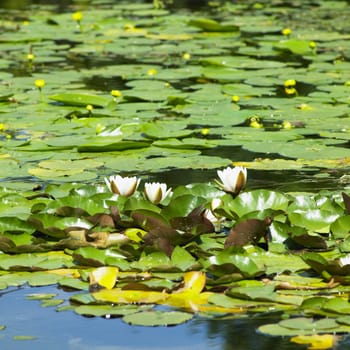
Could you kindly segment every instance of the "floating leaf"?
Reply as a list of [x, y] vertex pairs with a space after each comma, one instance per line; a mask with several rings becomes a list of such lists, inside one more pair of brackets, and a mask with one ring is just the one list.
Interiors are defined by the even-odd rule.
[[284, 210], [287, 208], [289, 201], [288, 197], [281, 193], [273, 191], [263, 190], [253, 190], [255, 191], [246, 192], [242, 193], [238, 196], [231, 202], [228, 203], [228, 209], [236, 213], [240, 217], [250, 212], [257, 211], [262, 211], [266, 209], [280, 210]]
[[265, 236], [266, 240], [268, 226], [272, 223], [272, 219], [268, 217], [264, 220], [254, 219], [248, 219], [237, 224], [231, 229], [229, 234], [225, 242], [225, 247], [231, 247], [229, 246], [238, 247], [243, 246], [250, 243], [258, 243], [260, 239]]
[[148, 310], [146, 307], [142, 307], [135, 305], [80, 305], [82, 306], [75, 307], [74, 310], [77, 314], [88, 316], [94, 316], [99, 317], [104, 316], [108, 317], [113, 316], [122, 316], [138, 312], [140, 311], [140, 308], [144, 312]]
[[170, 326], [179, 324], [184, 323], [188, 321], [193, 318], [193, 314], [177, 311], [161, 312], [163, 311], [150, 311], [148, 312], [136, 313], [129, 315], [124, 316], [123, 319], [124, 322], [134, 325], [143, 326]]
[[12, 338], [16, 341], [21, 341], [34, 340], [38, 338], [36, 336], [24, 335], [17, 335]]
[[95, 288], [97, 286], [103, 287], [108, 289], [112, 289], [114, 286], [116, 282], [118, 273], [118, 269], [114, 267], [102, 266], [104, 267], [99, 267], [91, 271], [89, 275], [90, 284], [91, 288]]
[[304, 344], [309, 345], [308, 349], [317, 349], [319, 350], [324, 349], [328, 349], [332, 348], [336, 341], [335, 336], [332, 334], [325, 334], [321, 335], [302, 335], [291, 338], [291, 342], [298, 344]]
[[169, 296], [167, 293], [151, 291], [131, 290], [122, 290], [117, 288], [117, 289], [106, 290], [102, 290], [93, 294], [93, 297], [98, 301], [120, 304], [130, 304], [135, 303], [146, 304], [150, 304], [159, 303], [165, 301]]
[[240, 27], [233, 25], [223, 25], [214, 20], [206, 18], [194, 18], [196, 19], [191, 19], [188, 23], [188, 25], [192, 26], [197, 27], [206, 31], [211, 32], [234, 32], [240, 29], [238, 28]]
[[84, 106], [91, 105], [95, 106], [102, 107], [106, 106], [111, 100], [106, 98], [102, 96], [93, 95], [89, 94], [64, 93], [63, 93], [61, 94], [51, 95], [50, 98], [51, 99], [58, 102], [70, 105], [77, 106]]

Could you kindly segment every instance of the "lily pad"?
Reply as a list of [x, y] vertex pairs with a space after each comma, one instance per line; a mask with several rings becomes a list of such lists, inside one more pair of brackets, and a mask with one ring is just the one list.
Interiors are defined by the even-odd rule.
[[148, 312], [136, 313], [124, 316], [123, 319], [124, 322], [134, 325], [143, 326], [170, 326], [184, 323], [188, 321], [193, 318], [193, 314], [176, 311], [165, 312], [159, 311], [152, 311]]

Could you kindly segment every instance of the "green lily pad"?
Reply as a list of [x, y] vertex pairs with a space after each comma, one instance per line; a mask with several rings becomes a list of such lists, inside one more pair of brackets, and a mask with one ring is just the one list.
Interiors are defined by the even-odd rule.
[[65, 104], [76, 106], [84, 106], [90, 105], [100, 107], [106, 107], [111, 100], [101, 96], [86, 94], [66, 93], [62, 93], [62, 94], [51, 95], [50, 98], [51, 99], [58, 102]]
[[184, 323], [188, 321], [193, 318], [193, 314], [176, 311], [165, 312], [159, 311], [152, 311], [148, 312], [136, 313], [129, 315], [123, 316], [123, 321], [130, 324], [134, 325], [143, 326], [168, 326], [180, 324]]

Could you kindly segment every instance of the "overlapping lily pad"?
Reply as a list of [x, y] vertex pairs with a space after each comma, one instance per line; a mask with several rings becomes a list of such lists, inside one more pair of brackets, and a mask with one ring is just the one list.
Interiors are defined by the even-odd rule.
[[[216, 14], [227, 13], [228, 17], [220, 21], [220, 16], [193, 15], [152, 8], [151, 4], [138, 4], [132, 7], [127, 4], [116, 5], [109, 11], [96, 5], [86, 9], [80, 27], [69, 14], [54, 14], [45, 9], [36, 14], [28, 13], [28, 21], [23, 25], [10, 17], [1, 44], [5, 51], [2, 76], [7, 88], [1, 100], [3, 120], [0, 135], [3, 140], [2, 153], [11, 156], [7, 169], [12, 168], [1, 174], [3, 180], [15, 177], [19, 179], [31, 175], [39, 181], [54, 177], [56, 181], [78, 180], [93, 181], [99, 176], [97, 165], [81, 171], [66, 170], [54, 176], [34, 160], [35, 153], [46, 152], [36, 160], [80, 160], [85, 152], [105, 152], [98, 159], [106, 165], [112, 151], [124, 152], [153, 145], [180, 150], [198, 149], [203, 154], [206, 148], [221, 147], [224, 143], [238, 145], [252, 153], [251, 157], [258, 153], [279, 162], [293, 159], [304, 168], [319, 166], [332, 169], [330, 159], [335, 161], [341, 170], [347, 167], [347, 141], [348, 67], [342, 58], [344, 54], [343, 46], [348, 35], [335, 26], [331, 29], [326, 26], [317, 31], [305, 32], [308, 21], [313, 24], [326, 8], [324, 2], [319, 1], [310, 19], [305, 18], [306, 23], [301, 29], [295, 22], [284, 32], [285, 20], [283, 11], [277, 11], [271, 21], [266, 5], [253, 7], [249, 4], [225, 4], [225, 11], [220, 11], [220, 6], [211, 8]], [[150, 164], [154, 172], [171, 168], [171, 162], [178, 168], [188, 168], [177, 158]], [[295, 93], [289, 93], [284, 86], [284, 81], [296, 80]], [[271, 163], [264, 161], [250, 167], [272, 170]], [[46, 83], [41, 92], [34, 85], [35, 79], [44, 79]], [[142, 168], [148, 169], [147, 153], [139, 157]], [[217, 160], [208, 158], [206, 168], [215, 168], [218, 164]], [[123, 130], [115, 140], [109, 138], [110, 130]], [[126, 133], [124, 126], [132, 122], [138, 127]], [[21, 166], [27, 156], [33, 156], [30, 166]], [[303, 12], [303, 5], [298, 3], [292, 10]], [[227, 162], [227, 158], [218, 150], [216, 156]], [[261, 128], [259, 140], [252, 126]], [[242, 154], [229, 160], [245, 161]], [[40, 119], [40, 124], [33, 121], [33, 113]], [[117, 24], [112, 21], [113, 14], [120, 19]], [[12, 142], [24, 138], [27, 144]], [[216, 50], [209, 49], [214, 41]], [[21, 74], [11, 75], [11, 73], [19, 70]], [[107, 168], [110, 174], [116, 168]]]

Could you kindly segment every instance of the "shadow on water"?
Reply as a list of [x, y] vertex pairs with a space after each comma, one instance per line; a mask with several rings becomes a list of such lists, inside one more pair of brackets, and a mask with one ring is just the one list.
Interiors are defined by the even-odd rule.
[[[339, 181], [342, 176], [346, 174], [346, 170], [329, 169], [315, 168], [284, 170], [262, 170], [248, 169], [248, 178], [247, 189], [256, 189], [263, 188], [288, 192], [299, 191], [316, 192], [322, 190], [340, 190], [344, 188], [344, 184]], [[149, 180], [154, 181], [165, 182], [170, 186], [186, 185], [190, 183], [203, 183], [213, 181], [217, 176], [217, 169], [179, 169], [175, 168], [167, 171], [159, 172], [152, 174]], [[239, 146], [233, 146], [229, 147], [218, 147], [202, 152], [203, 155], [212, 156], [216, 156], [229, 159], [233, 161], [239, 161], [250, 162], [260, 158], [264, 159], [267, 154], [251, 152], [243, 149]], [[269, 159], [281, 158], [281, 155], [269, 154]]]
[[[247, 189], [257, 189], [262, 188], [290, 192], [297, 191], [316, 192], [322, 190], [341, 190], [345, 186], [339, 182], [339, 178], [344, 174], [336, 173], [329, 174], [325, 172], [323, 173], [319, 170], [309, 171], [295, 170], [285, 171], [287, 170], [276, 171], [256, 170], [248, 169], [248, 176]], [[170, 186], [186, 185], [190, 183], [203, 183], [211, 181], [217, 177], [216, 169], [205, 170], [191, 169], [173, 169], [168, 171], [154, 174], [148, 179], [152, 181], [165, 182]]]

